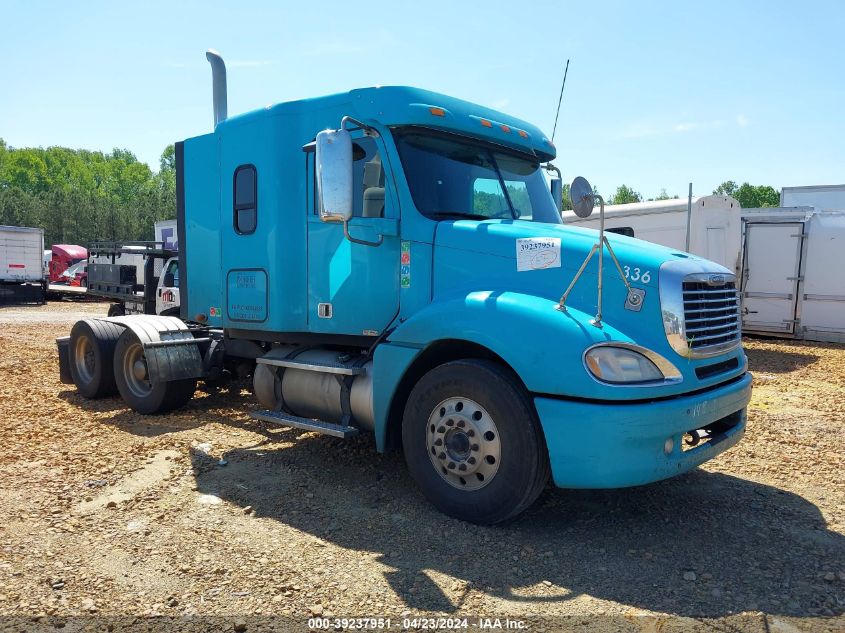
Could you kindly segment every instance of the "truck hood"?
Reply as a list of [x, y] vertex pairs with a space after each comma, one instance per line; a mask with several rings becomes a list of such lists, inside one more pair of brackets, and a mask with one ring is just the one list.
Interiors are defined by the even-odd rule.
[[[477, 221], [464, 220], [439, 223], [435, 237], [433, 293], [437, 301], [463, 297], [474, 292], [487, 292], [494, 296], [509, 292], [536, 297], [557, 303], [575, 277], [585, 258], [598, 239], [598, 232], [591, 229], [526, 221]], [[645, 241], [608, 232], [608, 239], [623, 271], [632, 287], [643, 292], [641, 305], [634, 307], [627, 303], [628, 291], [606, 248], [604, 255], [602, 306], [603, 322], [637, 341], [650, 341], [661, 348], [666, 345], [659, 284], [661, 267], [674, 260], [681, 266], [703, 272], [731, 274], [728, 270], [715, 263]], [[572, 316], [586, 323], [598, 312], [598, 257], [595, 253], [572, 289], [565, 304]]]
[[[454, 328], [441, 336], [463, 336], [493, 350], [501, 357], [519, 363], [524, 356], [534, 368], [544, 368], [539, 377], [534, 370], [530, 388], [540, 392], [619, 399], [635, 397], [629, 390], [606, 386], [602, 388], [584, 372], [581, 353], [592, 345], [610, 342], [632, 343], [657, 353], [674, 365], [684, 378], [680, 382], [638, 389], [637, 397], [647, 398], [670, 395], [717, 384], [745, 372], [746, 362], [739, 346], [716, 356], [693, 358], [674, 349], [665, 328], [678, 322], [676, 299], [682, 295], [681, 279], [688, 272], [722, 274], [732, 274], [718, 264], [681, 252], [617, 234], [607, 234], [620, 266], [640, 300], [631, 304], [625, 284], [606, 249], [604, 259], [601, 327], [593, 322], [598, 310], [598, 257], [594, 255], [568, 296], [565, 312], [555, 307], [599, 237], [597, 231], [585, 228], [518, 221], [462, 221], [440, 222], [435, 233], [432, 279], [433, 310], [442, 309], [428, 321], [418, 317], [416, 327], [431, 340], [433, 328]], [[697, 368], [736, 358], [734, 369], [698, 377]], [[403, 335], [412, 342], [413, 319]], [[567, 377], [563, 384], [557, 379], [545, 380], [545, 374]], [[418, 341], [427, 339], [419, 333]]]
[[[564, 289], [561, 284], [564, 279], [568, 283], [598, 239], [598, 231], [579, 227], [539, 223], [521, 220], [495, 220], [483, 221], [463, 220], [451, 222], [442, 222], [438, 225], [435, 237], [436, 252], [445, 254], [452, 249], [474, 254], [477, 264], [490, 257], [509, 261], [497, 261], [494, 265], [500, 280], [508, 279], [511, 289], [537, 288], [537, 278], [547, 279], [560, 296]], [[699, 259], [694, 256], [648, 242], [612, 233], [606, 233], [621, 266], [628, 269], [628, 277], [633, 285], [657, 288], [659, 266], [668, 261], [678, 259]], [[605, 250], [605, 282], [615, 280], [622, 283], [611, 259]], [[597, 257], [595, 255], [585, 271], [585, 277], [597, 276]], [[730, 272], [713, 263], [714, 271]], [[439, 280], [435, 279], [435, 293]], [[471, 254], [468, 262], [474, 261]]]

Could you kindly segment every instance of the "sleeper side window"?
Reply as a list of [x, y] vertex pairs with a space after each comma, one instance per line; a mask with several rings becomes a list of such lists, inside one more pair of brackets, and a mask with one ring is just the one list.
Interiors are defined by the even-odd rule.
[[235, 169], [233, 191], [233, 221], [236, 232], [240, 234], [250, 234], [255, 232], [257, 224], [257, 175], [256, 168], [252, 165], [242, 165]]

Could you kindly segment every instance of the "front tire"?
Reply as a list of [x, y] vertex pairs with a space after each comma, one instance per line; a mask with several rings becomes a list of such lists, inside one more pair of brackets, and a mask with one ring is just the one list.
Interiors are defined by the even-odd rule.
[[513, 374], [497, 363], [480, 359], [465, 359], [440, 365], [423, 376], [411, 392], [405, 410], [402, 427], [403, 450], [409, 470], [424, 494], [441, 512], [462, 520], [482, 524], [493, 524], [512, 518], [526, 509], [538, 498], [549, 478], [549, 462], [540, 424], [528, 394]]
[[138, 413], [145, 414], [165, 413], [181, 407], [191, 399], [196, 389], [197, 379], [189, 379], [157, 383], [152, 383], [149, 379], [146, 359], [141, 341], [132, 330], [126, 329], [118, 340], [114, 352], [114, 378], [121, 396], [128, 406]]

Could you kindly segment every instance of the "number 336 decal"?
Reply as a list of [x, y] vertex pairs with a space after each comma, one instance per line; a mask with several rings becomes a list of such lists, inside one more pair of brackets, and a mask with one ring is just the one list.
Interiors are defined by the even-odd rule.
[[639, 282], [647, 284], [651, 281], [651, 270], [642, 271], [638, 266], [632, 269], [628, 266], [623, 266], [624, 273], [626, 278], [633, 282]]

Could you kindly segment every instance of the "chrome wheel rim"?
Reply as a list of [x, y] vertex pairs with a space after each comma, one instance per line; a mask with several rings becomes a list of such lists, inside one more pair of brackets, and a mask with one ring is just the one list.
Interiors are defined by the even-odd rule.
[[93, 341], [87, 336], [82, 335], [77, 338], [74, 351], [74, 360], [78, 376], [83, 383], [88, 383], [93, 380], [96, 364]]
[[123, 356], [123, 375], [128, 389], [137, 397], [144, 398], [150, 394], [152, 386], [148, 378], [148, 374], [146, 361], [141, 344], [136, 342], [131, 344], [127, 347]]
[[472, 399], [463, 397], [453, 397], [442, 401], [433, 410], [427, 421], [426, 433], [428, 454], [433, 466], [440, 477], [452, 486], [461, 490], [472, 491], [481, 489], [492, 481], [499, 468], [501, 453], [501, 442], [497, 426], [487, 410]]

